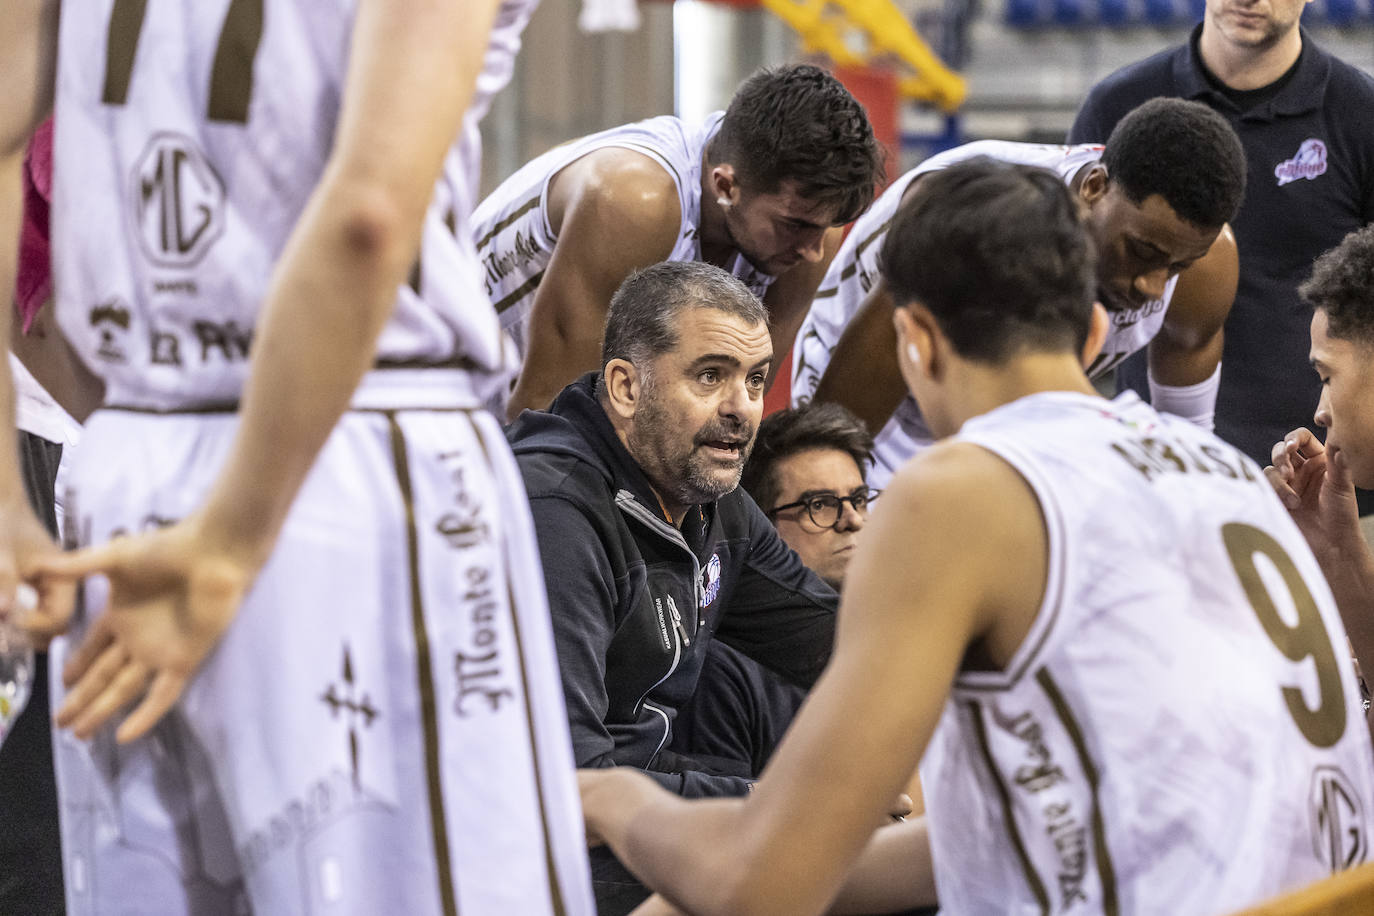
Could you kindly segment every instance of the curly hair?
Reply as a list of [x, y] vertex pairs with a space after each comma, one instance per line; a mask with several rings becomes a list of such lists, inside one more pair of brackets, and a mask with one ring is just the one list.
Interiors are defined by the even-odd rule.
[[884, 173], [884, 150], [875, 138], [865, 111], [842, 84], [826, 71], [812, 65], [798, 64], [760, 70], [746, 80], [736, 92], [705, 154], [709, 164], [733, 164], [743, 188], [761, 193], [775, 193], [783, 181], [794, 181], [801, 196], [838, 209], [837, 223], [855, 220], [871, 203]]
[[1311, 277], [1299, 287], [1299, 293], [1304, 302], [1326, 313], [1329, 335], [1374, 346], [1374, 224], [1348, 234], [1339, 245], [1316, 259]]
[[1173, 98], [1155, 98], [1134, 109], [1117, 124], [1106, 144], [1101, 161], [1107, 170], [1108, 181], [1117, 184], [1132, 202], [1139, 204], [1155, 194], [1160, 195], [1181, 218], [1202, 229], [1218, 228], [1235, 217], [1242, 201], [1246, 183], [1246, 158], [1240, 140], [1226, 119], [1202, 103]]
[[977, 157], [925, 176], [894, 218], [881, 252], [881, 269], [899, 307], [916, 301], [930, 311], [958, 354], [967, 359], [996, 364], [1024, 351], [1050, 352], [1083, 347], [1089, 330], [1096, 282], [1094, 250], [1075, 199], [1062, 180], [1049, 170]]
[[760, 424], [752, 453], [743, 470], [740, 484], [766, 513], [780, 497], [780, 485], [775, 472], [778, 463], [798, 453], [814, 449], [832, 449], [844, 452], [851, 456], [862, 474], [871, 462], [874, 440], [863, 421], [841, 405], [834, 403], [809, 402], [798, 407], [780, 410], [769, 415]]

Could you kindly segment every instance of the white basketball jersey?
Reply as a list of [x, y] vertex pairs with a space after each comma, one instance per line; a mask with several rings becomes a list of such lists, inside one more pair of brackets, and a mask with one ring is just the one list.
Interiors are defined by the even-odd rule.
[[[911, 184], [920, 176], [978, 156], [1053, 170], [1068, 184], [1082, 169], [1099, 161], [1103, 147], [1094, 143], [1071, 146], [1033, 144], [1002, 141], [977, 141], [935, 155], [894, 181], [853, 227], [822, 281], [794, 344], [791, 398], [794, 406], [812, 397], [844, 330], [878, 279], [880, 253], [890, 224]], [[1131, 354], [1143, 348], [1160, 331], [1177, 277], [1169, 279], [1163, 297], [1131, 311], [1112, 313], [1112, 326], [1097, 359], [1088, 367], [1090, 378], [1104, 375]], [[914, 400], [908, 396], [900, 403], [892, 418], [875, 437], [874, 466], [869, 476], [870, 484], [881, 489], [900, 465], [934, 440]]]
[[[486, 293], [494, 303], [501, 322], [523, 356], [527, 347], [529, 319], [535, 296], [558, 239], [548, 219], [548, 196], [551, 179], [570, 163], [594, 151], [607, 148], [624, 148], [643, 154], [659, 164], [673, 179], [679, 198], [680, 226], [676, 243], [666, 261], [701, 261], [699, 234], [702, 168], [706, 145], [717, 131], [724, 113], [717, 111], [696, 127], [672, 116], [663, 116], [613, 128], [552, 149], [523, 166], [480, 203], [472, 220], [473, 234], [484, 271]], [[761, 298], [775, 278], [756, 269], [740, 254], [735, 255], [728, 270]]]
[[1374, 758], [1344, 628], [1320, 568], [1256, 465], [1223, 441], [1183, 420], [1161, 416], [1128, 392], [1114, 401], [1057, 391], [1026, 397], [966, 423], [958, 438], [988, 449], [1011, 464], [1032, 487], [1044, 515], [1050, 559], [1045, 597], [1030, 631], [1003, 672], [961, 672], [922, 765], [941, 909], [958, 914], [1111, 913], [1213, 914], [1227, 912], [1366, 861], [1374, 799]]
[[[356, 0], [92, 0], [62, 15], [54, 160], [53, 241], [58, 318], [82, 358], [107, 382], [108, 403], [164, 410], [236, 401], [243, 384], [254, 327], [275, 264], [330, 155], [349, 55]], [[425, 219], [420, 257], [379, 340], [379, 362], [464, 364], [475, 387], [487, 388], [513, 369], [482, 287], [480, 268], [467, 226], [477, 192], [480, 152], [477, 124], [492, 96], [510, 77], [521, 30], [535, 7], [533, 0], [506, 0], [498, 13], [474, 99], [448, 157]]]

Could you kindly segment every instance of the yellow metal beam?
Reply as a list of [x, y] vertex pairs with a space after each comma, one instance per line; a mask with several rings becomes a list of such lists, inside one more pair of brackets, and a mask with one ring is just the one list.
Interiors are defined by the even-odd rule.
[[908, 20], [891, 0], [760, 0], [764, 6], [800, 33], [805, 51], [824, 53], [841, 66], [870, 66], [879, 58], [892, 57], [907, 71], [898, 81], [899, 92], [905, 97], [932, 104], [949, 113], [958, 109], [967, 95], [967, 84], [958, 74], [948, 69], [923, 41]]

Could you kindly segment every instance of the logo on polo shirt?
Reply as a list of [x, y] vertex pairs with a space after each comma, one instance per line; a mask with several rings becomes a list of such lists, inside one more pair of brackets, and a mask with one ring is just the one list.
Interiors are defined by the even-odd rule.
[[1280, 163], [1273, 169], [1279, 187], [1300, 179], [1314, 179], [1327, 171], [1327, 148], [1322, 140], [1310, 138], [1302, 143], [1297, 153], [1293, 158]]

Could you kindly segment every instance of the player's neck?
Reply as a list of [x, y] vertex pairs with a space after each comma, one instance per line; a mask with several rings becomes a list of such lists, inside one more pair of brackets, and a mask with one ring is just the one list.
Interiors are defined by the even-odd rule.
[[1097, 395], [1096, 391], [1085, 375], [1080, 364], [1072, 353], [1033, 353], [1017, 357], [1001, 365], [961, 361], [948, 389], [960, 392], [957, 400], [950, 405], [955, 419], [958, 424], [1029, 395], [1051, 391], [1061, 391]]
[[1211, 27], [1211, 23], [1205, 23], [1199, 39], [1198, 50], [1205, 67], [1216, 79], [1231, 89], [1244, 91], [1263, 88], [1280, 79], [1293, 65], [1301, 54], [1302, 42], [1300, 30], [1295, 26], [1272, 46], [1261, 48], [1239, 46], [1226, 40], [1220, 29]]

